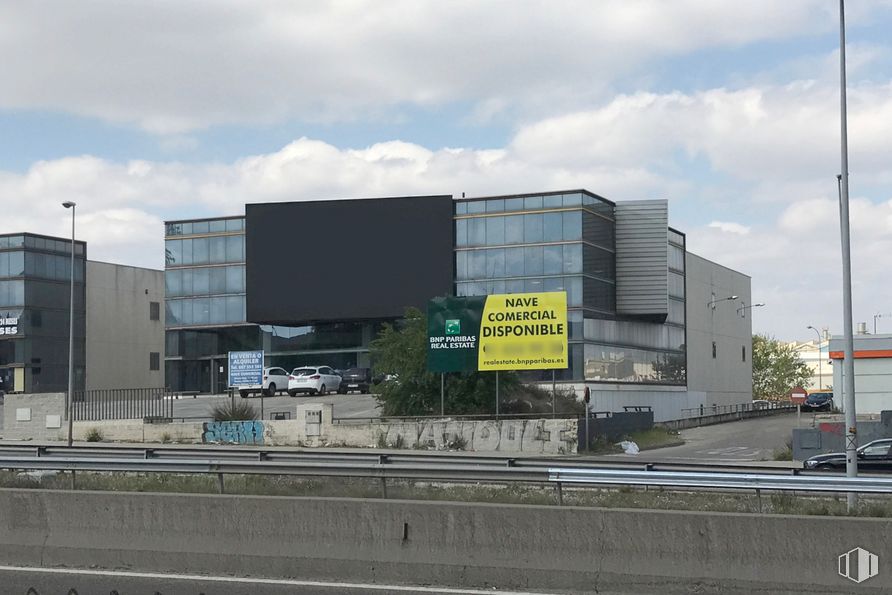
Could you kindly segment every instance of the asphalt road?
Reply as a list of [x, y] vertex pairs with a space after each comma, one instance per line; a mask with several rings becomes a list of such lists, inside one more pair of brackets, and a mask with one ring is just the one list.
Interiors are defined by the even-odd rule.
[[222, 577], [94, 570], [20, 568], [0, 566], [0, 581], [4, 595], [278, 595], [282, 594], [307, 595], [321, 594], [378, 595], [391, 593], [403, 595], [534, 595], [526, 592], [438, 587], [420, 587], [396, 585], [356, 583]]
[[[792, 435], [792, 431], [797, 425], [796, 413], [777, 415], [687, 429], [680, 432], [681, 437], [686, 441], [684, 445], [646, 451], [635, 458], [646, 456], [649, 461], [693, 461], [711, 463], [736, 463], [754, 461], [772, 460], [773, 451], [784, 447]], [[812, 422], [811, 416], [802, 415], [802, 427], [811, 427]], [[615, 455], [622, 457], [633, 458], [628, 455]]]
[[[373, 395], [365, 395], [357, 393], [344, 395], [335, 394], [324, 396], [301, 396], [293, 397], [285, 396], [266, 397], [254, 396], [243, 399], [236, 394], [235, 400], [248, 402], [260, 411], [262, 401], [264, 419], [270, 419], [271, 412], [290, 412], [293, 417], [296, 404], [323, 403], [332, 404], [334, 408], [333, 414], [335, 418], [372, 418], [380, 415], [377, 403]], [[212, 408], [226, 402], [231, 398], [226, 395], [188, 397], [174, 400], [173, 409], [173, 418], [209, 418]]]

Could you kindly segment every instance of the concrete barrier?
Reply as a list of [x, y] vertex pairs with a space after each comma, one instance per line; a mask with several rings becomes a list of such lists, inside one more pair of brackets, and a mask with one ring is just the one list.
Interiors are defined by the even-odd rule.
[[[0, 564], [105, 568], [328, 580], [446, 585], [458, 587], [559, 590], [577, 593], [844, 593], [888, 593], [892, 588], [892, 574], [884, 563], [892, 553], [892, 521], [883, 519], [783, 516], [406, 501], [14, 490], [0, 490]], [[837, 575], [837, 556], [860, 546], [880, 557], [880, 574], [859, 585]]]

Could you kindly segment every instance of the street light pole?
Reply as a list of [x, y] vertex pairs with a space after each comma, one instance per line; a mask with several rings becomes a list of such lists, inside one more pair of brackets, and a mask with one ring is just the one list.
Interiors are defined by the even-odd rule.
[[730, 301], [738, 299], [738, 295], [733, 295], [728, 297], [715, 299], [710, 300], [707, 304], [707, 307], [715, 308], [715, 304], [721, 302], [726, 301]]
[[744, 305], [738, 308], [736, 312], [740, 313], [742, 312], [741, 316], [745, 318], [745, 311], [748, 310], [759, 307], [764, 307], [766, 303], [757, 303], [749, 306]]
[[821, 334], [819, 330], [813, 326], [809, 325], [807, 328], [815, 331], [818, 337], [818, 341], [817, 345], [818, 351], [819, 375], [818, 389], [823, 388], [822, 359], [823, 359], [821, 346], [822, 342], [822, 338]]
[[68, 379], [68, 387], [66, 412], [68, 419], [68, 430], [67, 445], [71, 448], [73, 441], [73, 395], [74, 373], [74, 294], [75, 272], [75, 215], [76, 203], [72, 201], [67, 201], [61, 204], [67, 209], [70, 208], [72, 212], [72, 220], [71, 245], [70, 250], [71, 254], [70, 261], [70, 303], [69, 346]]
[[[851, 264], [849, 212], [849, 183], [848, 160], [845, 37], [845, 17], [844, 0], [840, 0], [840, 50], [841, 170], [839, 178], [840, 202], [839, 201], [843, 279], [843, 305], [844, 345], [843, 378], [846, 432], [846, 477], [857, 477], [857, 448], [854, 365], [854, 337], [853, 330]], [[847, 510], [852, 513], [857, 508], [857, 493], [847, 492]]]

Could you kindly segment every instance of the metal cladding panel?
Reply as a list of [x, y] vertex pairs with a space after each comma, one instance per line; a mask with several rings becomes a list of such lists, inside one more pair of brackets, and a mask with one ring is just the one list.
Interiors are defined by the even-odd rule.
[[621, 202], [617, 203], [615, 208], [616, 226], [616, 297], [618, 314], [664, 318], [668, 315], [668, 203], [665, 199]]
[[298, 325], [327, 321], [360, 320], [401, 317], [407, 305], [423, 308], [432, 297], [452, 294], [454, 274], [453, 239], [453, 203], [451, 195], [246, 204], [246, 249], [247, 321], [260, 324]]

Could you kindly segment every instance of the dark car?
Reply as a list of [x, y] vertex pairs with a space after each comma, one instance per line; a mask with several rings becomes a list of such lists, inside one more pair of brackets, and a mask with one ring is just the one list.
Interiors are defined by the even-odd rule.
[[341, 373], [342, 379], [338, 392], [341, 394], [346, 394], [352, 391], [358, 391], [363, 394], [369, 393], [372, 382], [372, 376], [370, 368], [351, 368]]
[[805, 402], [802, 405], [802, 411], [830, 411], [833, 403], [833, 392], [813, 392], [808, 395]]
[[[865, 444], [857, 449], [858, 466], [860, 470], [871, 471], [892, 471], [892, 457], [890, 457], [890, 447], [892, 447], [892, 439], [882, 439]], [[846, 466], [846, 453], [829, 453], [814, 456], [803, 462], [804, 469], [831, 470], [844, 470]]]

